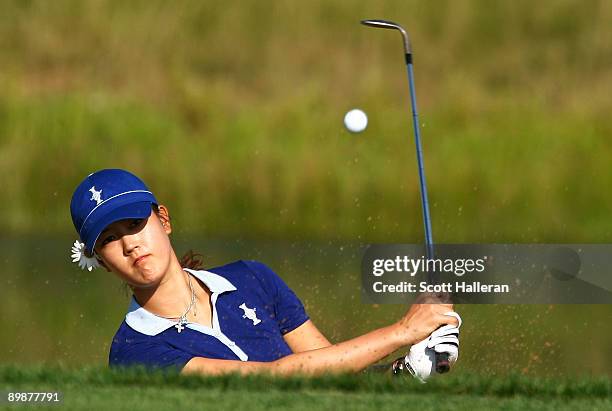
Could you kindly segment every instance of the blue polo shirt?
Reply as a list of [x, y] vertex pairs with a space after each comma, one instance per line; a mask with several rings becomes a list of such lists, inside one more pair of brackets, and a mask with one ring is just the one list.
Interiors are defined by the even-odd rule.
[[113, 339], [109, 357], [109, 366], [123, 366], [138, 365], [154, 368], [165, 368], [174, 367], [181, 369], [192, 357], [202, 357], [233, 360], [270, 362], [293, 353], [282, 336], [293, 330], [308, 320], [303, 304], [282, 279], [262, 262], [240, 260], [223, 266], [207, 270], [184, 270], [203, 282], [211, 290], [212, 328], [196, 323], [188, 322], [180, 332], [176, 322], [151, 313], [139, 305], [133, 296], [126, 316]]

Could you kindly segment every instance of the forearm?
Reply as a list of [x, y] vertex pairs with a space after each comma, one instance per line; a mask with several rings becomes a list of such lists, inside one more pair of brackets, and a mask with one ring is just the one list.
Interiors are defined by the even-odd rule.
[[183, 374], [192, 374], [219, 375], [233, 373], [237, 373], [241, 375], [245, 375], [255, 373], [269, 373], [271, 362], [242, 361], [236, 360], [229, 360], [213, 359], [202, 357], [194, 357], [185, 365], [181, 372]]
[[378, 361], [405, 345], [403, 340], [395, 326], [388, 326], [371, 332], [353, 339], [326, 347], [314, 350], [297, 353], [282, 358], [269, 364], [269, 372], [278, 375], [303, 374], [314, 375], [326, 373], [357, 372]]

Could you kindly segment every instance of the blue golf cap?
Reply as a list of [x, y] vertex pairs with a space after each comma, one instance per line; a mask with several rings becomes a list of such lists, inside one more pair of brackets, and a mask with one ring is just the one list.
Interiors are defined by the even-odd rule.
[[158, 204], [156, 199], [144, 182], [130, 172], [120, 169], [104, 169], [91, 174], [80, 183], [73, 194], [70, 207], [73, 223], [88, 253], [93, 254], [95, 243], [103, 230], [109, 225], [120, 220], [134, 218], [146, 218], [151, 215], [151, 204]]

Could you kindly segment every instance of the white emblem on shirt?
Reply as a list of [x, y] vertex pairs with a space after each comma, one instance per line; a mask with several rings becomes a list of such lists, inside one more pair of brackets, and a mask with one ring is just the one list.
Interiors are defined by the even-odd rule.
[[256, 307], [252, 308], [248, 308], [245, 303], [243, 303], [238, 307], [241, 308], [244, 312], [244, 316], [243, 314], [242, 318], [248, 318], [248, 319], [253, 321], [253, 325], [258, 325], [261, 321], [261, 320], [257, 318], [256, 311]]
[[89, 190], [92, 194], [91, 201], [96, 201], [96, 202], [98, 206], [102, 201], [101, 197], [102, 191], [103, 190], [96, 191], [95, 186], [92, 186]]

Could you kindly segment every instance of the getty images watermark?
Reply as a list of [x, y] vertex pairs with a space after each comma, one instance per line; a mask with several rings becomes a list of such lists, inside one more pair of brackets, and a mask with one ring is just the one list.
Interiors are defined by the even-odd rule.
[[362, 299], [368, 303], [409, 303], [423, 293], [443, 293], [455, 303], [496, 303], [513, 304], [538, 303], [607, 304], [612, 303], [612, 244], [502, 244], [480, 245], [453, 244], [435, 245], [432, 256], [428, 257], [424, 246], [416, 244], [394, 244], [390, 245], [371, 245], [366, 249], [362, 262]]
[[372, 274], [378, 278], [388, 272], [404, 273], [412, 278], [419, 274], [425, 274], [429, 280], [416, 282], [402, 281], [396, 284], [386, 284], [382, 281], [375, 281], [372, 286], [374, 291], [378, 293], [393, 292], [448, 292], [446, 293], [480, 290], [499, 292], [510, 292], [510, 287], [506, 284], [483, 285], [479, 283], [468, 283], [464, 281], [437, 283], [430, 277], [443, 273], [451, 273], [459, 277], [469, 273], [481, 273], [485, 271], [487, 256], [477, 259], [457, 259], [427, 258], [423, 256], [412, 258], [406, 255], [398, 256], [393, 259], [374, 259], [372, 266]]

